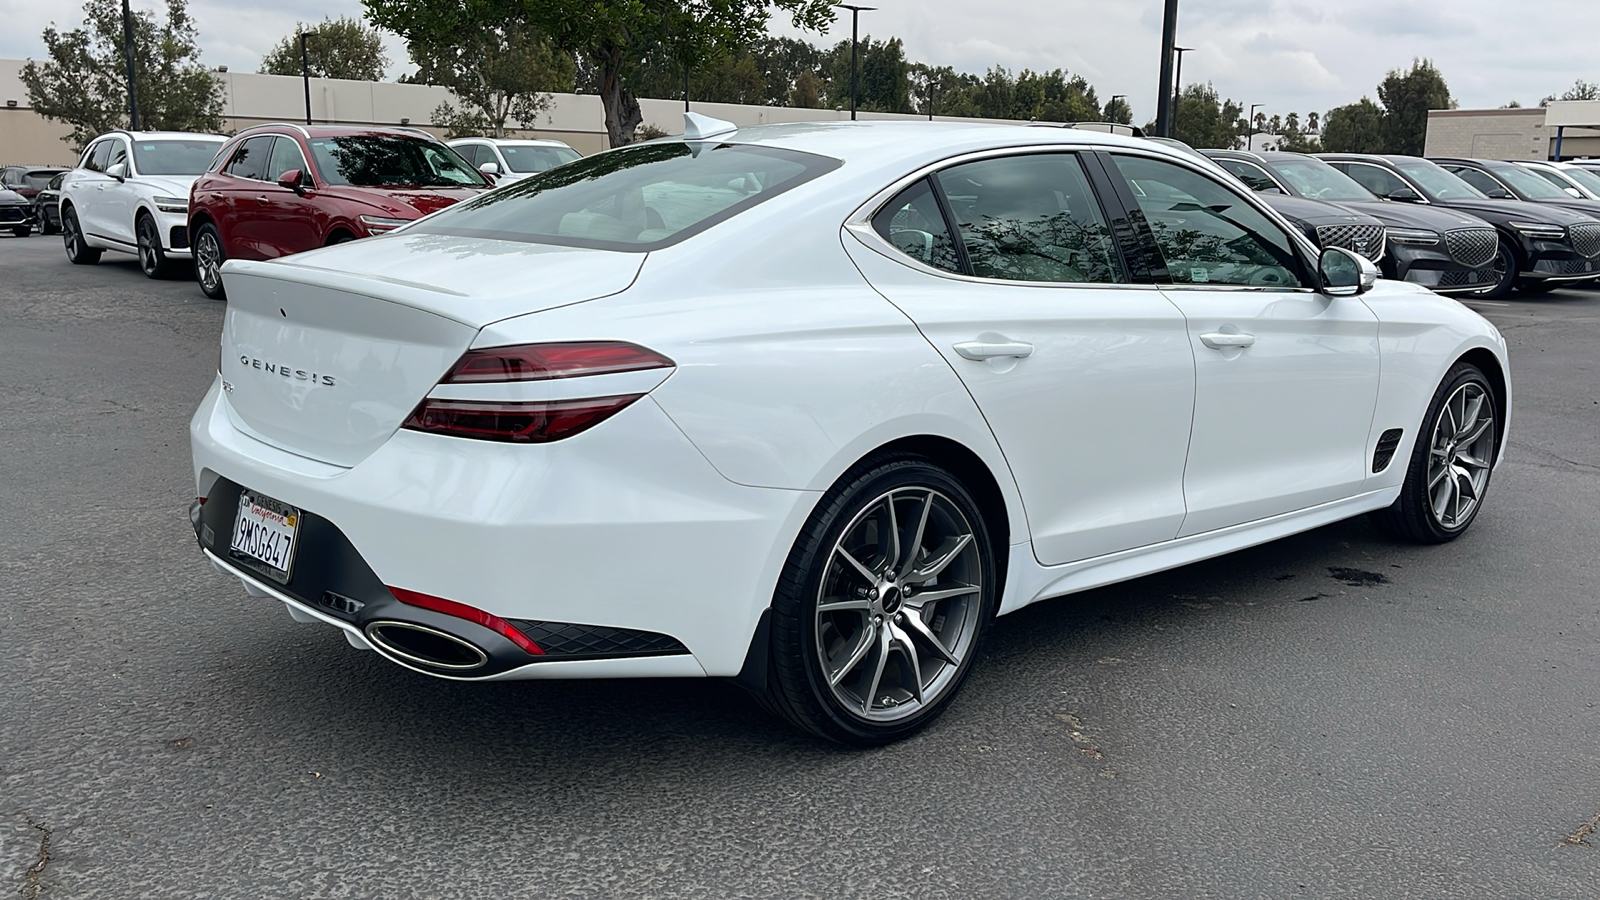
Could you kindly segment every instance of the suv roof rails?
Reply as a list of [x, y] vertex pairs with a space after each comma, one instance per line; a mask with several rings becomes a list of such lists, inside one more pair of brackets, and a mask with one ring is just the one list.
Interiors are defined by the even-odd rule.
[[1103, 122], [1080, 122], [1068, 123], [1046, 122], [1028, 122], [1026, 127], [1054, 127], [1108, 133], [1141, 138], [1146, 137], [1145, 133], [1138, 127], [1121, 123]]

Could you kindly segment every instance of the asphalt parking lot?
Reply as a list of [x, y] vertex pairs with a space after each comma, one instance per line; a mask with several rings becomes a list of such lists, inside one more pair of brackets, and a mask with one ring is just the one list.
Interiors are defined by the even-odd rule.
[[94, 268], [69, 266], [57, 238], [0, 239], [0, 887], [26, 898], [595, 897], [1593, 898], [1600, 882], [1600, 603], [1595, 594], [1600, 527], [1600, 292], [1569, 292], [1475, 304], [1511, 342], [1516, 396], [1510, 461], [1497, 472], [1487, 508], [1463, 540], [1437, 549], [1394, 544], [1358, 520], [1121, 586], [1036, 606], [999, 622], [974, 676], [947, 716], [914, 740], [866, 753], [821, 745], [768, 718], [731, 685], [697, 682], [453, 684], [416, 675], [349, 648], [335, 630], [294, 623], [277, 603], [251, 599], [202, 560], [184, 513], [192, 495], [185, 425], [213, 375], [223, 309], [188, 281], [150, 282], [119, 253]]

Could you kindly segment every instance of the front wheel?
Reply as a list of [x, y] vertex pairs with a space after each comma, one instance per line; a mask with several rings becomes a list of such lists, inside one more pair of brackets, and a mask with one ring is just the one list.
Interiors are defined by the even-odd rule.
[[993, 548], [981, 509], [963, 485], [947, 471], [918, 457], [883, 459], [857, 468], [825, 495], [792, 549], [774, 596], [767, 704], [800, 728], [829, 739], [858, 746], [885, 744], [909, 736], [942, 714], [971, 670], [985, 627], [994, 614], [998, 589]]
[[1373, 523], [1390, 534], [1423, 543], [1446, 543], [1462, 535], [1476, 517], [1487, 494], [1501, 428], [1494, 392], [1480, 369], [1464, 361], [1452, 367], [1431, 402], [1416, 441], [1399, 498], [1389, 507], [1373, 514]]
[[1495, 278], [1495, 284], [1476, 295], [1485, 299], [1499, 299], [1508, 295], [1516, 288], [1520, 269], [1515, 255], [1502, 238], [1498, 246], [1496, 256], [1491, 264], [1491, 269]]
[[220, 274], [220, 269], [225, 258], [219, 232], [211, 222], [203, 223], [196, 231], [193, 248], [196, 279], [202, 291], [208, 298], [222, 300], [226, 298], [224, 287]]
[[147, 214], [141, 214], [135, 224], [138, 258], [141, 270], [149, 279], [164, 279], [171, 272], [171, 262], [166, 256], [161, 244], [158, 228], [152, 217]]

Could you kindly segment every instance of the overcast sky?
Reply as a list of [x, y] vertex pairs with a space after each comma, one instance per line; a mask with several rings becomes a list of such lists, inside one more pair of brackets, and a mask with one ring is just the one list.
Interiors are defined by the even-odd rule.
[[[1596, 0], [1547, 0], [1534, 4], [1510, 0], [1262, 0], [1182, 0], [1178, 45], [1196, 48], [1185, 56], [1183, 81], [1211, 81], [1224, 97], [1264, 105], [1268, 113], [1323, 111], [1370, 94], [1388, 69], [1409, 65], [1414, 56], [1431, 57], [1444, 74], [1457, 101], [1464, 108], [1497, 107], [1513, 99], [1530, 106], [1581, 79], [1600, 81], [1600, 5]], [[910, 59], [980, 73], [996, 63], [1011, 70], [1064, 68], [1089, 79], [1104, 101], [1114, 94], [1128, 94], [1139, 123], [1154, 117], [1162, 0], [876, 0], [879, 10], [862, 14], [862, 34], [902, 37]], [[302, 21], [362, 12], [359, 0], [190, 0], [206, 64], [254, 72], [264, 52]], [[45, 50], [39, 33], [52, 21], [63, 30], [78, 26], [81, 14], [76, 0], [0, 0], [0, 58], [40, 58]], [[403, 45], [390, 35], [391, 79], [406, 69]], [[825, 45], [850, 36], [847, 14], [826, 35], [809, 37]], [[797, 34], [780, 16], [773, 24], [776, 33]], [[155, 0], [132, 0], [135, 8], [157, 8]]]

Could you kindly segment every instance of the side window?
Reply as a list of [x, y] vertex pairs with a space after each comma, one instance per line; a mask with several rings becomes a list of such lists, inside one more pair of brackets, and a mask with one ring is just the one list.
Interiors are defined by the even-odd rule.
[[21, 183], [21, 170], [14, 168], [7, 168], [0, 172], [0, 184], [12, 185]]
[[110, 151], [110, 140], [103, 140], [92, 145], [85, 155], [82, 168], [102, 173], [106, 167], [106, 161]]
[[961, 272], [961, 266], [948, 226], [927, 180], [923, 179], [902, 191], [879, 211], [872, 220], [873, 228], [900, 251], [924, 264], [952, 272]]
[[112, 165], [122, 164], [125, 168], [128, 167], [128, 157], [127, 146], [123, 141], [116, 139], [108, 140], [109, 148], [109, 155], [104, 166], [108, 170]]
[[949, 168], [935, 176], [950, 206], [973, 276], [1009, 280], [1064, 283], [1113, 283], [1127, 280], [1109, 228], [1077, 155], [1068, 153], [1046, 153], [986, 159]]
[[465, 148], [468, 152], [466, 156], [469, 162], [476, 168], [487, 163], [498, 163], [492, 149], [486, 145], [480, 144], [472, 144]]
[[1465, 167], [1451, 167], [1447, 166], [1446, 169], [1456, 175], [1487, 195], [1492, 196], [1496, 193], [1505, 192], [1506, 188], [1491, 176], [1481, 170]]
[[1253, 164], [1233, 159], [1218, 159], [1219, 165], [1242, 181], [1253, 191], [1280, 191], [1278, 184], [1266, 173]]
[[1170, 282], [1178, 284], [1215, 284], [1266, 287], [1298, 287], [1303, 284], [1301, 263], [1293, 241], [1280, 227], [1229, 188], [1210, 177], [1169, 162], [1117, 154], [1112, 159], [1128, 183], [1146, 219], [1167, 267]]
[[309, 177], [304, 157], [297, 142], [290, 137], [278, 136], [273, 146], [266, 171], [266, 179], [275, 182], [285, 173], [291, 170], [300, 169], [303, 179]]
[[251, 137], [243, 142], [235, 151], [225, 170], [228, 174], [243, 178], [258, 180], [266, 180], [266, 165], [273, 140], [273, 135]]
[[1381, 198], [1385, 198], [1396, 191], [1408, 187], [1398, 176], [1379, 167], [1365, 164], [1354, 163], [1348, 165], [1347, 173], [1353, 179]]

